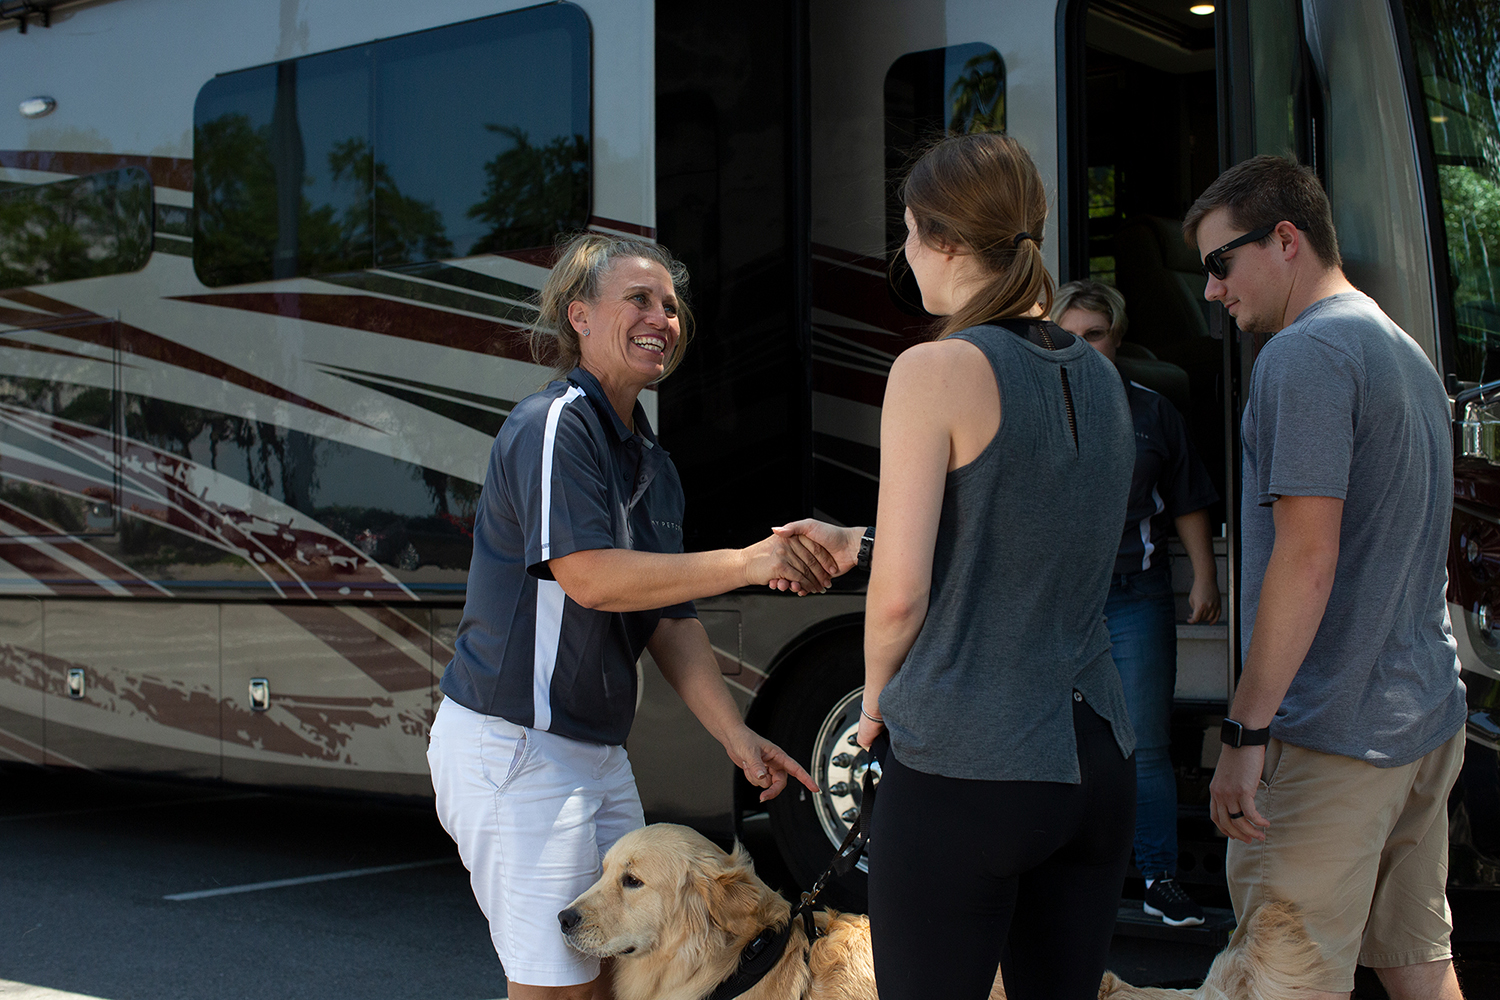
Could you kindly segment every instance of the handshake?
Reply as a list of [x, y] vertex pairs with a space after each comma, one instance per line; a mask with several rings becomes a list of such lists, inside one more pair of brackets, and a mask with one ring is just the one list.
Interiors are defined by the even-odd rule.
[[772, 534], [763, 541], [743, 550], [747, 557], [748, 583], [767, 585], [774, 590], [795, 592], [799, 597], [824, 592], [830, 587], [833, 579], [846, 573], [856, 565], [865, 527], [840, 527], [814, 519], [803, 519], [772, 529]]

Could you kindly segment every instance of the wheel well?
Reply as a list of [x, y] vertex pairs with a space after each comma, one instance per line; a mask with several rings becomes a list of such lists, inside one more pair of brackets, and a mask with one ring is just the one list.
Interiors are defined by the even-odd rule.
[[[760, 686], [746, 714], [747, 725], [762, 735], [767, 735], [770, 718], [781, 700], [782, 694], [800, 665], [820, 655], [823, 651], [848, 643], [862, 644], [864, 618], [862, 614], [851, 614], [825, 620], [810, 628], [785, 645], [771, 662], [766, 679]], [[762, 808], [758, 800], [759, 790], [754, 788], [736, 771], [734, 793], [737, 825], [739, 817]]]
[[758, 732], [764, 732], [762, 727], [775, 706], [790, 678], [801, 663], [817, 655], [823, 650], [849, 642], [862, 643], [864, 618], [862, 614], [851, 614], [820, 622], [788, 643], [771, 661], [765, 681], [760, 685], [746, 714], [747, 724]]

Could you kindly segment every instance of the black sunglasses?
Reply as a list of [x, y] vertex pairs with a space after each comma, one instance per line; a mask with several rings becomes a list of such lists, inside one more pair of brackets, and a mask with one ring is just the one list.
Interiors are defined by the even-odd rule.
[[[1209, 253], [1203, 258], [1202, 269], [1205, 275], [1222, 280], [1227, 277], [1227, 265], [1220, 255], [1244, 245], [1260, 241], [1269, 235], [1280, 224], [1279, 221], [1247, 233]], [[1294, 222], [1290, 223], [1298, 230], [1306, 231], [1305, 224]]]

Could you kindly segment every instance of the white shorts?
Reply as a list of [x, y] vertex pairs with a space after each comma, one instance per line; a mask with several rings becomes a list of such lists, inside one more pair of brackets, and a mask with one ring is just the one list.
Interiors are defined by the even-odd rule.
[[557, 914], [599, 878], [603, 854], [623, 835], [644, 825], [642, 809], [625, 748], [581, 742], [475, 712], [444, 698], [433, 723], [428, 754], [439, 820], [457, 845], [479, 905], [490, 923], [492, 941], [510, 982], [538, 986], [570, 986], [591, 982], [599, 973], [599, 960], [572, 949], [561, 932]]

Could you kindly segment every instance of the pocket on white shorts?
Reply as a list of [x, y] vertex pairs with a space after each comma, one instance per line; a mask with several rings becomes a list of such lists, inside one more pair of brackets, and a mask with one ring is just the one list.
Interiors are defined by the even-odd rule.
[[503, 791], [522, 769], [530, 755], [531, 740], [527, 729], [502, 718], [493, 717], [486, 720], [481, 727], [480, 758], [484, 777], [499, 791]]

